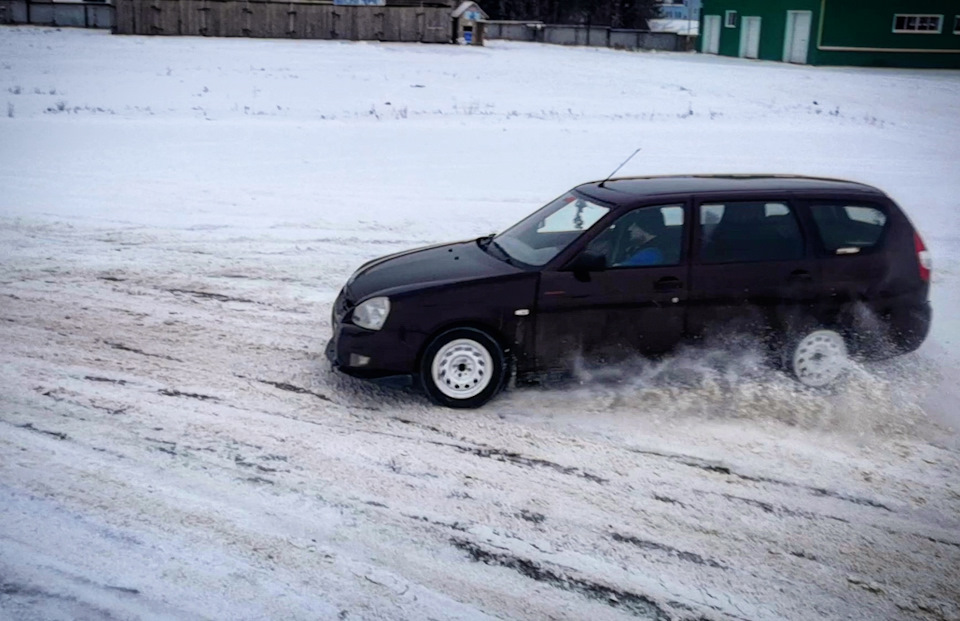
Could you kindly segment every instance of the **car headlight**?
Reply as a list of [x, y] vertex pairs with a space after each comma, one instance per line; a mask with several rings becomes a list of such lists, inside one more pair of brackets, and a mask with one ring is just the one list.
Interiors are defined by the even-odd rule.
[[354, 324], [365, 329], [376, 330], [380, 330], [383, 326], [390, 312], [390, 302], [388, 297], [376, 297], [365, 301], [357, 306], [353, 311], [352, 316], [352, 320]]

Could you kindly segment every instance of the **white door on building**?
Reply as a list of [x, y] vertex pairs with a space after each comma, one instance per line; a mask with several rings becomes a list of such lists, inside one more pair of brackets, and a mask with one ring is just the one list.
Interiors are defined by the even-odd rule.
[[807, 64], [812, 18], [812, 11], [788, 11], [787, 15], [783, 61], [802, 64]]
[[719, 48], [721, 29], [721, 15], [704, 15], [704, 35], [702, 52], [709, 54], [719, 54]]
[[759, 55], [759, 49], [761, 22], [761, 17], [755, 16], [743, 16], [741, 22], [741, 36], [739, 57], [756, 59]]

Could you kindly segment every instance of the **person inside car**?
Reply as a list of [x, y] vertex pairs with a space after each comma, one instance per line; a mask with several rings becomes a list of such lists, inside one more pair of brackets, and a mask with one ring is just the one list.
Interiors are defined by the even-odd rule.
[[620, 254], [620, 260], [614, 264], [618, 266], [644, 266], [661, 265], [665, 263], [663, 252], [658, 245], [658, 240], [662, 232], [657, 222], [660, 217], [659, 211], [650, 216], [654, 216], [636, 220], [628, 226], [623, 249]]

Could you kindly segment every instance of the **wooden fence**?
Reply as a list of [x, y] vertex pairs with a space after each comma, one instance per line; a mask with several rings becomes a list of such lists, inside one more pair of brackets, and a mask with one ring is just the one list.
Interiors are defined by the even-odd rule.
[[310, 2], [276, 2], [268, 0], [116, 0], [115, 33], [124, 34], [276, 38], [325, 39], [442, 43], [451, 42], [453, 29], [450, 9], [442, 7], [385, 7], [323, 5]]

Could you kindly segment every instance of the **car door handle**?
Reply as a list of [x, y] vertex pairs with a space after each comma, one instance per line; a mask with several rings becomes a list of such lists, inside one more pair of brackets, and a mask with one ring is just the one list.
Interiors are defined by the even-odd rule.
[[654, 289], [657, 291], [672, 291], [683, 288], [683, 283], [680, 279], [673, 277], [664, 277], [654, 283]]
[[798, 282], [807, 283], [812, 282], [813, 278], [811, 273], [806, 270], [799, 269], [794, 271], [789, 275], [788, 280], [791, 282]]

